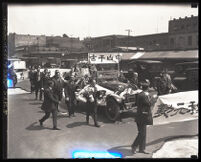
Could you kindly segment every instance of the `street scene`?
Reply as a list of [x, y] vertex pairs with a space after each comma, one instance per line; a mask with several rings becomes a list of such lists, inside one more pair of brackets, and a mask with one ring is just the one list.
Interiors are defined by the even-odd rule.
[[[59, 158], [66, 159], [89, 158], [147, 158], [198, 158], [198, 69], [198, 7], [190, 4], [158, 5], [85, 5], [64, 5], [8, 5], [8, 36], [7, 89], [8, 104], [7, 127], [7, 159], [22, 159]], [[151, 12], [142, 14], [142, 10]], [[128, 16], [134, 17], [132, 21]], [[34, 28], [32, 21], [36, 22]], [[159, 10], [164, 12], [157, 14]]]

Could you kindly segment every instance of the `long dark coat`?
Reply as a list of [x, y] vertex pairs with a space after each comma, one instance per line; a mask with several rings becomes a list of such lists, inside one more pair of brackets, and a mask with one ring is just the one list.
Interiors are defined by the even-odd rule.
[[43, 87], [44, 89], [48, 87], [48, 81], [50, 80], [50, 76], [49, 78], [48, 74], [43, 73], [41, 80], [42, 89]]
[[[149, 100], [149, 97], [144, 93], [146, 92], [140, 92], [142, 93], [138, 94], [137, 99], [137, 111], [136, 122], [140, 124], [153, 125], [153, 121], [151, 109], [152, 103], [150, 98]], [[148, 114], [145, 114], [146, 112]], [[143, 113], [144, 111], [145, 113]]]
[[61, 78], [57, 79], [54, 77], [52, 77], [52, 81], [54, 82], [53, 91], [55, 97], [56, 97], [60, 102], [62, 98], [63, 86], [64, 88], [64, 82]]
[[[38, 88], [42, 88], [42, 77], [43, 73], [41, 72], [36, 72], [32, 75], [35, 75], [33, 77], [33, 81], [37, 89]], [[40, 73], [40, 77], [39, 79], [39, 75]]]
[[69, 97], [69, 103], [72, 104], [74, 103], [75, 99], [75, 95], [76, 85], [71, 83], [72, 82], [69, 82], [64, 84], [64, 89], [65, 97]]
[[41, 109], [45, 111], [46, 112], [52, 112], [53, 110], [57, 110], [57, 106], [59, 102], [58, 99], [57, 100], [53, 94], [53, 90], [49, 88], [46, 88], [44, 91], [44, 99]]

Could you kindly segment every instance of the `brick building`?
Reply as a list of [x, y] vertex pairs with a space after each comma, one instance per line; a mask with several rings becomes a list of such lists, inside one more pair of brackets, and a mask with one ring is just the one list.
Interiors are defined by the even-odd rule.
[[65, 37], [57, 36], [47, 36], [46, 39], [46, 46], [49, 47], [56, 47], [60, 49], [61, 50], [67, 51], [70, 52], [76, 52], [84, 50], [82, 49], [84, 48], [82, 43], [79, 38], [75, 38], [66, 36]]
[[169, 38], [169, 48], [174, 49], [186, 49], [184, 50], [191, 49], [198, 49], [198, 16], [194, 16], [192, 15], [191, 17], [187, 17], [183, 18], [175, 19], [169, 21], [169, 32], [168, 30]]
[[12, 33], [11, 32], [8, 36], [8, 54], [9, 56], [13, 56], [17, 53], [22, 51], [26, 51], [28, 47], [33, 46], [40, 46], [38, 47], [46, 46], [46, 36], [44, 35], [27, 35]]
[[84, 40], [84, 44], [86, 48], [90, 51], [102, 52], [111, 51], [115, 48], [120, 46], [129, 47], [133, 47], [144, 48], [145, 51], [151, 51], [172, 50], [187, 50], [198, 49], [198, 16], [190, 16], [192, 17], [188, 17], [170, 20], [169, 23], [169, 29], [167, 33], [160, 33], [148, 35], [135, 36], [117, 35], [112, 35], [90, 38], [88, 38]]

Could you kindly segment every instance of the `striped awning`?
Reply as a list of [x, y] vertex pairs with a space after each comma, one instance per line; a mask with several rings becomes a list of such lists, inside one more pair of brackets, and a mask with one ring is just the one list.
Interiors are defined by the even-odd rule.
[[136, 57], [136, 55], [130, 58], [133, 60], [136, 59], [140, 59], [149, 60], [147, 59], [155, 60], [172, 59], [197, 59], [199, 58], [198, 54], [198, 50], [190, 50], [186, 51], [161, 51], [149, 52], [145, 52], [141, 55], [138, 56], [140, 57]]

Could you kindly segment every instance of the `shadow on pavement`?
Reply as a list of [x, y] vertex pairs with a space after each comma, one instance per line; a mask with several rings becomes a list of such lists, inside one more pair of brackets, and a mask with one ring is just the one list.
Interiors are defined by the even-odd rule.
[[[41, 130], [48, 129], [52, 130], [52, 128], [44, 127], [45, 126], [41, 127], [38, 122], [35, 122], [33, 123], [25, 129], [32, 131], [30, 130]], [[36, 126], [36, 124], [37, 124], [37, 125]]]
[[131, 146], [129, 145], [123, 145], [125, 146], [120, 146], [114, 147], [110, 149], [106, 150], [109, 152], [117, 152], [122, 154], [122, 158], [124, 158], [128, 156], [132, 156], [133, 155], [131, 151]]
[[65, 127], [70, 128], [78, 127], [82, 125], [87, 125], [87, 123], [85, 122], [76, 122], [69, 124]]

